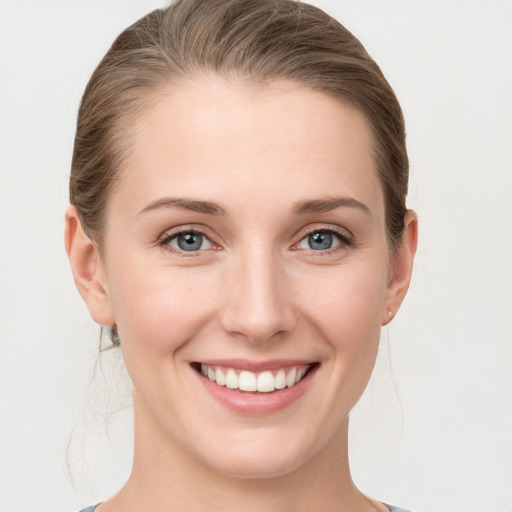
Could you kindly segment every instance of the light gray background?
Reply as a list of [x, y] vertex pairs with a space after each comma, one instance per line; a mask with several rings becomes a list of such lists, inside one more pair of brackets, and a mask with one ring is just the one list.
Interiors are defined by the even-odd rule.
[[[383, 332], [381, 353], [372, 382], [352, 417], [351, 451], [354, 480], [369, 495], [421, 512], [511, 512], [512, 504], [512, 3], [508, 0], [451, 1], [387, 0], [314, 1], [331, 13], [358, 36], [383, 69], [401, 101], [407, 121], [411, 166], [411, 191], [409, 204], [419, 212], [421, 240], [412, 288], [404, 306], [390, 328]], [[119, 407], [118, 390], [125, 399], [130, 394], [115, 354], [108, 355], [89, 386], [96, 358], [98, 333], [75, 290], [63, 248], [63, 214], [67, 201], [67, 181], [78, 102], [88, 77], [119, 30], [161, 3], [155, 0], [0, 0], [0, 256], [1, 298], [0, 309], [0, 511], [5, 512], [71, 512], [114, 493], [129, 473], [131, 429], [129, 409], [112, 419], [106, 437], [101, 414]], [[65, 452], [71, 439], [69, 455], [76, 492], [67, 474]], [[112, 390], [106, 405], [99, 399], [107, 388]]]

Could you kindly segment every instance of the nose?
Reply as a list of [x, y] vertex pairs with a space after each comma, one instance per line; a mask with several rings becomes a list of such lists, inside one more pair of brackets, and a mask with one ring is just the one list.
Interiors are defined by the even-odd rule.
[[290, 280], [278, 257], [273, 254], [271, 250], [252, 250], [248, 248], [233, 264], [227, 273], [224, 295], [226, 299], [221, 316], [221, 321], [223, 329], [233, 335], [246, 339], [254, 344], [265, 344], [280, 337], [284, 336], [294, 328], [297, 318], [293, 305], [293, 292]]

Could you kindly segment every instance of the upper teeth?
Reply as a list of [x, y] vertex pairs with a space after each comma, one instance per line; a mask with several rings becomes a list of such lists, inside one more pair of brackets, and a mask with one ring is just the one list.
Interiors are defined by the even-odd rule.
[[274, 371], [264, 371], [258, 374], [250, 371], [242, 370], [242, 371], [231, 368], [223, 368], [216, 366], [209, 366], [205, 364], [201, 364], [201, 374], [221, 386], [225, 386], [230, 389], [238, 389], [245, 391], [271, 392], [277, 389], [283, 389], [286, 387], [291, 387], [300, 381], [306, 373], [309, 367], [308, 365], [301, 365], [292, 367], [288, 369], [281, 369]]

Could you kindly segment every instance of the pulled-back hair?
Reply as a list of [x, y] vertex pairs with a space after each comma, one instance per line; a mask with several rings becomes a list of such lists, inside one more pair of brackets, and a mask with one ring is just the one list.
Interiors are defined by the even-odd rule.
[[358, 109], [366, 118], [373, 132], [373, 149], [376, 168], [384, 191], [387, 233], [392, 248], [396, 246], [402, 233], [408, 182], [408, 162], [402, 111], [394, 93], [378, 66], [355, 37], [338, 22], [318, 8], [292, 0], [178, 0], [165, 9], [157, 9], [139, 20], [120, 34], [94, 72], [86, 87], [80, 107], [70, 176], [70, 200], [77, 208], [85, 231], [93, 238], [100, 241], [105, 222], [105, 214], [110, 191], [129, 153], [132, 121], [153, 101], [159, 92], [198, 74], [210, 74], [262, 84], [275, 80], [286, 79], [325, 93]]

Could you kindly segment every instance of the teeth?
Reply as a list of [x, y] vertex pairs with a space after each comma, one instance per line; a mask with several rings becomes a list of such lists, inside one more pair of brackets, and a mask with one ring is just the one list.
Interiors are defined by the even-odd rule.
[[256, 391], [257, 387], [257, 379], [255, 374], [251, 372], [247, 371], [242, 371], [239, 375], [239, 384], [238, 386], [240, 390], [245, 391]]
[[238, 389], [238, 384], [239, 384], [238, 380], [238, 376], [234, 370], [232, 369], [228, 369], [226, 376], [226, 387], [230, 389]]
[[275, 388], [278, 389], [284, 389], [286, 386], [286, 373], [282, 369], [277, 372], [277, 373], [275, 377]]
[[276, 372], [268, 371], [264, 371], [258, 374], [244, 370], [238, 372], [232, 368], [211, 367], [201, 363], [201, 374], [210, 380], [221, 386], [225, 386], [230, 389], [239, 389], [243, 391], [267, 393], [293, 386], [302, 380], [310, 366], [304, 365], [293, 367], [287, 370], [280, 369]]
[[226, 379], [224, 375], [224, 374], [220, 368], [217, 368], [215, 371], [215, 380], [218, 385], [223, 386], [226, 384]]
[[257, 391], [262, 392], [271, 392], [275, 390], [275, 381], [274, 377], [270, 371], [266, 371], [259, 374], [257, 378]]
[[287, 387], [291, 387], [295, 384], [296, 378], [296, 372], [297, 372], [296, 368], [292, 368], [288, 373], [286, 376], [286, 383]]

